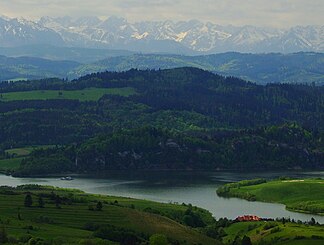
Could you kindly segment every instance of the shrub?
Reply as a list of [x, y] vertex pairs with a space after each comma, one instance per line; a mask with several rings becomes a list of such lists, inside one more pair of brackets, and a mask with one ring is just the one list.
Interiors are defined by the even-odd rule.
[[31, 207], [33, 202], [32, 200], [32, 196], [29, 194], [28, 193], [25, 197], [24, 202], [24, 206], [27, 207]]
[[268, 222], [264, 225], [263, 229], [266, 230], [268, 230], [277, 226], [278, 225], [274, 222]]
[[96, 210], [98, 211], [102, 211], [103, 206], [102, 202], [98, 201], [98, 202], [96, 206]]
[[306, 238], [307, 237], [303, 236], [298, 235], [297, 237], [296, 235], [294, 239], [297, 240], [302, 240]]
[[27, 243], [32, 237], [32, 236], [28, 234], [26, 235], [21, 235], [23, 236], [19, 237], [19, 241], [23, 243]]
[[276, 226], [278, 227], [274, 227], [273, 230], [272, 228], [270, 232], [271, 234], [281, 231], [280, 227]]
[[155, 234], [151, 236], [149, 240], [149, 244], [152, 245], [167, 245], [169, 244], [168, 240], [166, 236], [162, 234]]
[[52, 224], [54, 223], [54, 221], [48, 217], [46, 216], [41, 216], [43, 215], [39, 216], [35, 219], [35, 222], [39, 223]]
[[98, 226], [98, 227], [94, 232], [94, 236], [99, 238], [106, 239], [112, 241], [118, 242], [122, 245], [136, 244], [144, 240], [137, 234], [133, 231], [124, 229], [110, 225], [106, 225], [104, 226]]

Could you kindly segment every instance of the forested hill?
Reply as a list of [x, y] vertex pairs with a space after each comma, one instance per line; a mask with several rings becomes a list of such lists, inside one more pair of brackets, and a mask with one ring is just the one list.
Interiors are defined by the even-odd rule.
[[241, 128], [251, 128], [268, 125], [280, 124], [288, 122], [296, 122], [305, 127], [315, 129], [324, 129], [324, 87], [317, 87], [304, 85], [273, 84], [265, 86], [261, 86], [231, 77], [223, 77], [195, 68], [178, 68], [169, 70], [147, 71], [133, 70], [122, 72], [107, 72], [89, 75], [71, 82], [58, 79], [51, 79], [23, 82], [0, 82], [0, 110], [1, 114], [0, 127], [1, 131], [0, 142], [13, 142], [10, 144], [52, 144], [73, 142], [90, 137], [97, 133], [117, 130], [123, 128], [133, 128], [147, 124], [181, 131], [226, 128], [234, 129]]
[[169, 70], [147, 71], [131, 70], [126, 72], [116, 73], [107, 72], [89, 75], [82, 78], [76, 81], [80, 88], [90, 86], [96, 84], [96, 86], [119, 87], [134, 87], [138, 93], [130, 98], [134, 102], [147, 105], [156, 110], [165, 110], [194, 112], [209, 118], [216, 123], [217, 126], [242, 128], [276, 124], [286, 122], [297, 122], [308, 127], [317, 128], [322, 128], [324, 112], [324, 87], [317, 87], [305, 85], [271, 84], [265, 86], [261, 86], [233, 77], [224, 77], [217, 75], [195, 68], [178, 68]]
[[39, 79], [46, 77], [60, 77], [65, 78], [70, 71], [77, 68], [81, 64], [74, 61], [58, 61], [46, 59], [30, 57], [8, 57], [0, 55], [0, 81], [7, 80]]
[[47, 173], [82, 172], [98, 172], [108, 170], [119, 170], [150, 169], [160, 170], [175, 169], [191, 170], [195, 169], [202, 170], [239, 170], [243, 171], [252, 170], [305, 169], [323, 169], [324, 155], [323, 133], [316, 133], [308, 131], [294, 124], [276, 127], [276, 126], [253, 130], [202, 132], [193, 134], [187, 134], [149, 127], [143, 127], [138, 129], [126, 130], [108, 134], [103, 134], [88, 140], [81, 144], [34, 151], [31, 156], [23, 160], [20, 168], [16, 170], [15, 176], [41, 175]]
[[[233, 133], [245, 131], [239, 135], [240, 142], [250, 142], [251, 148], [254, 144], [262, 156], [262, 148], [270, 159], [259, 158], [261, 162], [272, 162], [268, 165], [273, 167], [273, 162], [278, 162], [276, 145], [291, 150], [288, 156], [298, 156], [304, 152], [308, 152], [303, 160], [308, 167], [320, 167], [319, 160], [323, 151], [321, 144], [324, 127], [324, 87], [303, 85], [274, 84], [262, 86], [232, 77], [223, 77], [195, 68], [178, 68], [166, 70], [131, 70], [123, 72], [107, 72], [88, 75], [72, 81], [56, 79], [48, 79], [24, 82], [0, 82], [0, 149], [4, 149], [33, 145], [79, 145], [96, 136], [110, 137], [116, 133], [129, 129], [136, 130], [148, 125], [167, 134], [164, 138], [179, 139], [190, 137], [189, 142], [210, 139], [215, 131], [219, 135], [225, 135], [226, 149], [231, 149]], [[300, 137], [305, 138], [305, 145], [290, 145], [289, 138], [273, 142], [260, 135], [264, 127], [281, 127], [281, 125], [292, 125], [308, 133]], [[237, 165], [232, 167], [243, 166], [246, 161], [244, 153], [241, 160], [237, 159]], [[196, 146], [185, 152], [191, 154], [205, 148]], [[208, 166], [226, 168], [227, 164], [217, 165], [212, 160]], [[205, 142], [214, 152], [213, 142]], [[287, 157], [289, 165], [296, 158]], [[122, 151], [115, 150], [117, 155]], [[131, 148], [125, 151], [133, 152]]]

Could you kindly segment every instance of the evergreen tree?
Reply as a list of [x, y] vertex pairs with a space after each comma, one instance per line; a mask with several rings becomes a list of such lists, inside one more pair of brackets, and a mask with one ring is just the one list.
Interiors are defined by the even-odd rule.
[[17, 216], [18, 220], [22, 220], [20, 212], [20, 207], [18, 207], [18, 211]]
[[2, 226], [0, 229], [0, 244], [3, 244], [8, 242], [8, 236], [6, 231], [4, 227]]
[[239, 236], [237, 234], [232, 243], [232, 245], [241, 245], [241, 241]]
[[249, 237], [248, 236], [244, 236], [242, 239], [242, 240], [241, 244], [244, 245], [252, 245], [252, 243]]
[[45, 204], [44, 200], [43, 200], [42, 196], [39, 196], [38, 202], [38, 206], [41, 208], [43, 208]]
[[27, 194], [24, 201], [24, 206], [27, 207], [31, 207], [33, 202], [32, 200], [32, 196], [29, 194]]
[[102, 201], [101, 203], [99, 200], [96, 206], [97, 211], [101, 211], [103, 207]]
[[316, 224], [316, 220], [312, 217], [310, 221], [309, 220], [309, 225], [315, 225]]
[[56, 195], [55, 202], [56, 208], [61, 208], [60, 203], [61, 205], [61, 199], [59, 195]]

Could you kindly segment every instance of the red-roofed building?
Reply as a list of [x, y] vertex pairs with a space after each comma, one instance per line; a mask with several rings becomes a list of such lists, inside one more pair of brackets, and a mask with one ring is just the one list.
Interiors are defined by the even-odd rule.
[[242, 222], [249, 221], [259, 221], [263, 220], [259, 217], [254, 215], [246, 215], [242, 216], [238, 216], [236, 219], [236, 221]]

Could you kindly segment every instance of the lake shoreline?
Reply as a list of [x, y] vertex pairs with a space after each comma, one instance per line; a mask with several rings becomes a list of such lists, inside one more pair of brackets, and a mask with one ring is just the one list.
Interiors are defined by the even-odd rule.
[[324, 196], [320, 195], [324, 192], [324, 180], [319, 178], [313, 179], [296, 179], [284, 178], [282, 179], [277, 179], [268, 181], [264, 179], [245, 180], [234, 183], [226, 184], [217, 189], [217, 195], [223, 197], [233, 197], [247, 200], [248, 201], [256, 201], [268, 203], [277, 203], [285, 205], [286, 210], [301, 213], [324, 216]]
[[[284, 205], [280, 204], [255, 202], [249, 202], [245, 200], [234, 198], [221, 198], [216, 195], [215, 189], [224, 184], [257, 177], [272, 179], [282, 176], [301, 177], [324, 177], [324, 172], [318, 172], [289, 171], [281, 172], [253, 172], [247, 173], [223, 171], [224, 172], [202, 172], [188, 171], [184, 172], [170, 171], [138, 171], [134, 172], [118, 171], [107, 175], [95, 176], [83, 175], [71, 176], [75, 179], [71, 181], [66, 181], [60, 180], [61, 175], [49, 177], [35, 178], [16, 178], [4, 175], [0, 175], [0, 185], [7, 185], [14, 186], [28, 184], [38, 184], [55, 186], [65, 188], [80, 189], [88, 193], [128, 197], [166, 203], [190, 203], [208, 210], [218, 219], [224, 217], [234, 219], [238, 216], [254, 214], [260, 217], [271, 218], [275, 218], [290, 217], [296, 220], [309, 221], [313, 215], [291, 212], [285, 209]], [[314, 215], [315, 219], [324, 225], [324, 217]]]
[[206, 173], [207, 174], [211, 172], [218, 173], [250, 173], [250, 172], [263, 174], [272, 173], [282, 173], [287, 172], [287, 175], [291, 171], [303, 173], [312, 172], [319, 172], [324, 171], [324, 169], [320, 168], [316, 168], [302, 169], [298, 168], [294, 169], [290, 168], [282, 169], [268, 169], [264, 170], [258, 169], [209, 169], [211, 170], [203, 169], [166, 169], [116, 169], [100, 171], [86, 172], [67, 172], [57, 173], [43, 174], [27, 175], [23, 175], [15, 176], [13, 172], [0, 171], [0, 174], [11, 176], [17, 178], [39, 178], [56, 177], [69, 176], [92, 177], [101, 177], [105, 178], [111, 174], [119, 174], [130, 173], [134, 174], [151, 173], [177, 173], [180, 171], [185, 174], [193, 174], [197, 173], [202, 174]]

